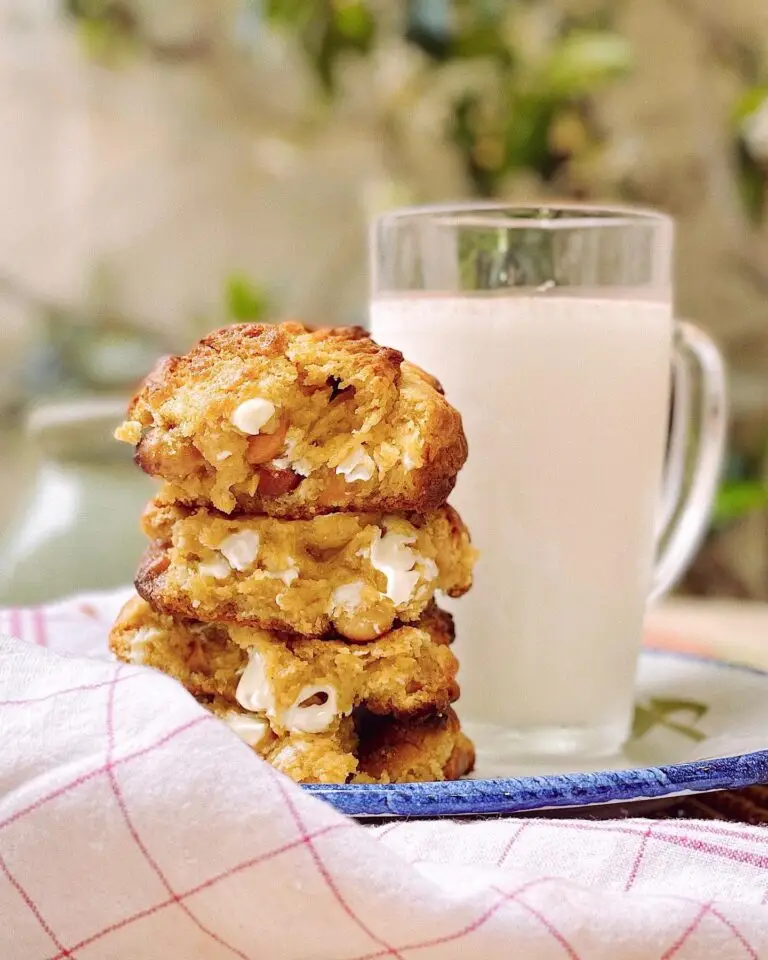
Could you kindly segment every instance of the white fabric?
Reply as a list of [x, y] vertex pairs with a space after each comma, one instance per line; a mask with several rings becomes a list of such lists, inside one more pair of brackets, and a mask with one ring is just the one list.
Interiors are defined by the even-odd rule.
[[768, 831], [716, 822], [631, 820], [607, 822], [507, 818], [477, 822], [394, 822], [372, 827], [354, 824], [271, 769], [170, 679], [151, 670], [110, 662], [104, 640], [123, 595], [76, 599], [39, 610], [2, 611], [0, 628], [26, 638], [0, 640], [0, 957], [4, 960], [215, 960], [234, 957], [270, 960], [342, 960], [472, 958], [515, 960], [607, 960], [768, 958]]

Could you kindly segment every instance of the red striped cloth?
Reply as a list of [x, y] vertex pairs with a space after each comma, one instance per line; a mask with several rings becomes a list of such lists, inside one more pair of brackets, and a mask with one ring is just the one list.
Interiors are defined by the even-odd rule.
[[2, 611], [0, 629], [23, 638], [0, 640], [0, 936], [2, 960], [146, 960], [244, 958], [251, 960], [349, 960], [467, 958], [723, 960], [768, 957], [768, 833], [762, 828], [715, 822], [666, 820], [584, 821], [509, 818], [470, 822], [401, 822], [366, 828], [346, 819], [272, 770], [171, 680], [153, 671], [110, 662], [105, 643], [107, 628], [123, 596], [86, 596], [38, 610]]

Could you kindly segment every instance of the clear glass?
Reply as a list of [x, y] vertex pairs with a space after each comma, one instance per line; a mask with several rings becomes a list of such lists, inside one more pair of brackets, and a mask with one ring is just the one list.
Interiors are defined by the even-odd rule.
[[451, 500], [467, 521], [481, 555], [472, 592], [450, 607], [456, 618], [462, 689], [460, 711], [478, 738], [480, 760], [488, 770], [515, 756], [615, 754], [630, 729], [635, 671], [646, 604], [669, 589], [690, 560], [706, 528], [722, 460], [725, 425], [725, 381], [719, 351], [701, 331], [673, 319], [671, 282], [673, 230], [671, 218], [653, 211], [573, 205], [508, 207], [481, 205], [403, 209], [384, 215], [372, 226], [372, 335], [440, 378], [450, 401], [462, 412], [471, 454]]

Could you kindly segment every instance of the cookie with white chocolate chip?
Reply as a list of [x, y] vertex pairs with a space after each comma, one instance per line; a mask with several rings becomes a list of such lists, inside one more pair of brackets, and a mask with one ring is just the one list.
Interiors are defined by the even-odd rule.
[[335, 634], [354, 642], [367, 642], [385, 634], [396, 623], [417, 622], [438, 590], [455, 598], [470, 589], [475, 555], [467, 530], [456, 512], [448, 504], [424, 515], [335, 513], [308, 520], [282, 520], [264, 516], [226, 515], [207, 509], [164, 504], [156, 500], [144, 512], [144, 530], [153, 542], [140, 565], [136, 581], [137, 592], [159, 610], [192, 620], [233, 623], [312, 636]]
[[415, 720], [372, 717], [363, 713], [346, 719], [333, 731], [320, 734], [291, 733], [276, 735], [263, 720], [223, 701], [202, 699], [201, 703], [227, 723], [233, 731], [270, 764], [299, 783], [387, 783], [454, 780], [470, 772], [474, 766], [475, 754], [472, 743], [461, 730], [458, 718], [451, 708], [442, 714]]
[[357, 751], [359, 743], [354, 717], [346, 717], [330, 731], [318, 734], [294, 733], [275, 734], [265, 718], [246, 712], [236, 704], [217, 698], [198, 697], [199, 702], [228, 725], [233, 732], [259, 755], [277, 769], [299, 783], [346, 783], [353, 777], [358, 768]]
[[364, 706], [371, 714], [411, 717], [445, 710], [460, 695], [456, 677], [458, 664], [449, 647], [454, 635], [451, 617], [433, 606], [415, 626], [401, 627], [368, 644], [348, 644], [339, 639], [309, 639], [239, 626], [176, 620], [151, 608], [145, 601], [135, 596], [122, 609], [110, 633], [110, 648], [120, 660], [155, 667], [178, 680], [195, 696], [213, 696], [265, 719], [274, 734], [333, 732], [356, 709]]
[[163, 478], [165, 499], [195, 505], [211, 505], [224, 512], [241, 511], [290, 518], [305, 518], [336, 511], [429, 511], [444, 503], [466, 458], [467, 446], [459, 414], [446, 400], [436, 380], [402, 359], [400, 352], [377, 345], [361, 327], [310, 330], [295, 322], [276, 325], [244, 324], [223, 328], [202, 339], [187, 355], [166, 358], [148, 378], [131, 403], [126, 421], [116, 432], [117, 438], [136, 446], [136, 462], [150, 475]]

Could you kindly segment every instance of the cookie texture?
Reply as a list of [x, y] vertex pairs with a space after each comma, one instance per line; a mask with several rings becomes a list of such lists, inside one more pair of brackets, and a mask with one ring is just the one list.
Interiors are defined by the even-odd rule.
[[360, 724], [359, 734], [357, 782], [395, 783], [402, 782], [454, 780], [472, 771], [475, 761], [475, 752], [472, 743], [461, 730], [458, 716], [451, 708], [443, 715], [433, 715], [418, 723], [390, 722], [381, 718], [370, 718]]
[[453, 624], [450, 616], [433, 605], [416, 625], [399, 628], [368, 644], [348, 644], [339, 639], [310, 639], [238, 626], [176, 620], [153, 609], [137, 596], [126, 604], [112, 628], [109, 647], [120, 660], [155, 667], [181, 682], [193, 695], [218, 699], [265, 717], [273, 733], [321, 733], [334, 729], [361, 706], [372, 714], [412, 717], [444, 711], [458, 698], [457, 662], [448, 645], [453, 641]]
[[169, 502], [212, 506], [228, 514], [236, 510], [297, 519], [338, 511], [429, 511], [445, 503], [468, 451], [459, 413], [446, 401], [438, 382], [394, 350], [377, 345], [362, 328], [309, 329], [295, 322], [278, 325], [244, 324], [225, 327], [204, 338], [186, 355], [166, 358], [149, 376], [129, 406], [128, 417], [115, 436], [136, 447], [135, 460], [144, 471], [165, 480], [162, 496]]
[[198, 701], [226, 724], [242, 740], [261, 757], [281, 772], [300, 783], [343, 783], [351, 781], [358, 769], [357, 751], [359, 743], [354, 717], [345, 717], [331, 730], [321, 733], [286, 733], [279, 735], [272, 730], [266, 720], [220, 698], [197, 696]]
[[[171, 676], [260, 757], [299, 783], [394, 783], [458, 778], [473, 769], [474, 751], [450, 705], [459, 697], [452, 617], [437, 607], [437, 595], [460, 596], [470, 588], [476, 555], [463, 520], [446, 502], [468, 453], [461, 420], [436, 379], [357, 328], [310, 329], [298, 323], [233, 325], [211, 333], [184, 355], [164, 358], [141, 386], [116, 437], [134, 446], [137, 465], [162, 482], [141, 519], [149, 544], [135, 577], [138, 594], [124, 606], [110, 633], [110, 649], [119, 660], [158, 669]], [[246, 749], [240, 750], [242, 762], [254, 762]]]
[[335, 730], [319, 734], [290, 733], [281, 735], [263, 729], [258, 719], [240, 709], [214, 698], [199, 701], [217, 715], [260, 756], [283, 773], [300, 783], [387, 783], [453, 780], [471, 772], [475, 760], [474, 747], [460, 729], [459, 721], [453, 709], [419, 720], [401, 720], [390, 718], [372, 718], [364, 713], [346, 718]]
[[412, 623], [420, 618], [438, 591], [457, 598], [469, 589], [476, 555], [464, 523], [447, 504], [424, 515], [362, 514], [340, 513], [293, 521], [244, 515], [227, 516], [205, 508], [190, 508], [153, 501], [144, 514], [144, 530], [153, 542], [140, 565], [136, 580], [137, 590], [146, 600], [167, 613], [194, 620], [234, 623], [309, 636], [336, 634], [354, 642], [366, 642], [380, 636], [397, 623]]

